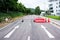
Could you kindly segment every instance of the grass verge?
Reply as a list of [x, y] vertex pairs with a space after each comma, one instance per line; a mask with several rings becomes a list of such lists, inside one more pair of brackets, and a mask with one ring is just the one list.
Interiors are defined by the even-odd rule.
[[[20, 12], [12, 12], [6, 13], [0, 12], [0, 28], [1, 28], [10, 23], [15, 21], [21, 17], [25, 15], [24, 14]], [[7, 23], [5, 20], [5, 18], [8, 18], [9, 19]]]
[[52, 16], [50, 15], [45, 17], [52, 18], [58, 20], [60, 20], [60, 16]]

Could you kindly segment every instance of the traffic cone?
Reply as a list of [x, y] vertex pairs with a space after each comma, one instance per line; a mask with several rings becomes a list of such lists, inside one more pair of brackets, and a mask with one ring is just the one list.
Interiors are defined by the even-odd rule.
[[48, 17], [48, 22], [50, 22], [50, 19]]

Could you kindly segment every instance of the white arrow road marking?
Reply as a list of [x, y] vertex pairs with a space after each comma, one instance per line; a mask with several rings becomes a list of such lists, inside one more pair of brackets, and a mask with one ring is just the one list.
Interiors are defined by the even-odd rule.
[[27, 40], [30, 40], [30, 36], [29, 35]]
[[16, 26], [14, 29], [5, 36], [3, 37], [5, 38], [9, 38], [18, 27], [19, 29], [19, 26]]
[[41, 26], [47, 34], [49, 37], [50, 38], [56, 38], [45, 28], [42, 24]]

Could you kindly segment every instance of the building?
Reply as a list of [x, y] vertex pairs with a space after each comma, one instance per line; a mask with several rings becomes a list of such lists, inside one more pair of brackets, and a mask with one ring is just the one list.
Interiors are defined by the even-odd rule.
[[60, 16], [60, 0], [49, 0], [49, 10], [53, 16], [54, 15]]

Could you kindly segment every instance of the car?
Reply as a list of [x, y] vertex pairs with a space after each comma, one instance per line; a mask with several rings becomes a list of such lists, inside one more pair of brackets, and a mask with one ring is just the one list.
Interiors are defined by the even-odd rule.
[[50, 21], [49, 17], [48, 19], [44, 18], [35, 18], [33, 21], [33, 22], [40, 23], [50, 22]]

